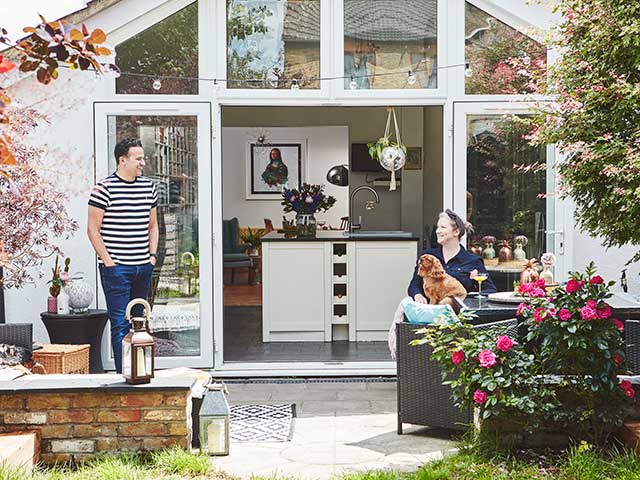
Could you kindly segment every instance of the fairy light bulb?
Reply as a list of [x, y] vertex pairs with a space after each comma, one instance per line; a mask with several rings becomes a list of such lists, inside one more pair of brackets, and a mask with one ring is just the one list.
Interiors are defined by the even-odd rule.
[[353, 76], [351, 76], [351, 80], [350, 81], [349, 86], [351, 90], [354, 90], [358, 88], [358, 86], [357, 82]]
[[531, 58], [527, 55], [525, 55], [522, 59], [523, 63], [526, 65], [530, 65], [531, 61]]
[[293, 79], [292, 81], [291, 88], [292, 91], [297, 92], [300, 90], [300, 86], [298, 81], [297, 79]]
[[473, 70], [471, 69], [471, 65], [470, 63], [466, 63], [465, 65], [465, 69], [464, 73], [465, 77], [469, 78], [470, 77], [473, 75]]
[[407, 81], [408, 85], [412, 85], [416, 84], [417, 80], [417, 79], [412, 71], [410, 70], [408, 73]]
[[162, 88], [162, 84], [160, 79], [156, 79], [153, 81], [152, 88], [157, 91], [158, 91]]

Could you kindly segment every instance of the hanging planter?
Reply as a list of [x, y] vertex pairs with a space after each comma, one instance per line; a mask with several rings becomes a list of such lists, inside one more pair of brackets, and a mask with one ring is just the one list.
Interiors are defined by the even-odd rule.
[[[371, 158], [379, 162], [384, 169], [391, 172], [390, 191], [396, 190], [396, 185], [395, 172], [401, 169], [406, 164], [406, 155], [407, 151], [406, 146], [401, 143], [400, 134], [394, 107], [387, 107], [388, 114], [384, 136], [379, 139], [376, 143], [371, 143], [367, 144]], [[390, 129], [392, 116], [394, 121], [396, 142], [391, 142], [391, 133]]]

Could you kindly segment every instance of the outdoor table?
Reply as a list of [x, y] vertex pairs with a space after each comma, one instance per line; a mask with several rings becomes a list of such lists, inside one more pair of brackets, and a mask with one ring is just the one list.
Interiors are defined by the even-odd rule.
[[101, 349], [102, 335], [108, 318], [108, 314], [106, 310], [100, 310], [92, 309], [85, 313], [60, 315], [46, 312], [41, 312], [41, 318], [48, 332], [51, 343], [56, 344], [90, 344], [90, 373], [104, 373], [101, 356]]

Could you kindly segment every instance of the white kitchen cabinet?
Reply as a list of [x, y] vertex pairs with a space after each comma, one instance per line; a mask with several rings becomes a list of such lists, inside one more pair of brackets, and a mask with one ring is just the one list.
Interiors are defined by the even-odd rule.
[[417, 253], [417, 243], [416, 239], [398, 240], [363, 240], [343, 239], [335, 234], [314, 240], [283, 239], [272, 233], [262, 242], [263, 264], [263, 342], [326, 341], [338, 340], [361, 341], [385, 341], [397, 305], [404, 296], [415, 265]]

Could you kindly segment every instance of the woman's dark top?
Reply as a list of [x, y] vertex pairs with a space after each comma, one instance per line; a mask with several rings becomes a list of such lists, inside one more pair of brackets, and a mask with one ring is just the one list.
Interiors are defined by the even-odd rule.
[[[470, 272], [475, 269], [480, 273], [484, 273], [488, 275], [486, 268], [481, 258], [469, 252], [462, 246], [460, 246], [460, 251], [446, 263], [443, 256], [442, 247], [431, 249], [426, 249], [419, 255], [429, 254], [434, 256], [439, 259], [444, 268], [447, 273], [458, 280], [465, 288], [467, 292], [478, 291], [478, 283], [469, 278]], [[408, 295], [412, 298], [419, 293], [424, 295], [423, 285], [423, 281], [422, 277], [418, 276], [418, 265], [416, 265], [413, 276], [408, 288]], [[495, 293], [497, 289], [489, 276], [482, 284], [482, 293]]]

